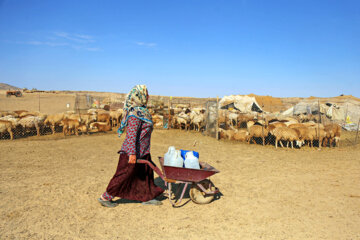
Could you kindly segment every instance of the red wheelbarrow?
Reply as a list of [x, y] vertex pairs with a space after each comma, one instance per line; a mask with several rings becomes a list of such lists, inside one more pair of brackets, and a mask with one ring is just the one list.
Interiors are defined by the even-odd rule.
[[[198, 204], [206, 204], [211, 202], [214, 198], [215, 194], [219, 193], [219, 189], [215, 187], [213, 183], [207, 178], [219, 172], [218, 170], [208, 164], [204, 162], [200, 162], [201, 169], [193, 169], [176, 167], [168, 166], [164, 166], [164, 159], [161, 157], [159, 157], [160, 167], [161, 165], [161, 171], [157, 166], [151, 162], [146, 160], [140, 159], [136, 162], [149, 165], [159, 176], [164, 181], [168, 191], [168, 198], [173, 207], [178, 207], [180, 206], [186, 190], [190, 183], [191, 185], [189, 195], [192, 201]], [[181, 195], [179, 199], [173, 199], [173, 197], [171, 185], [172, 183], [179, 184], [184, 184]], [[180, 189], [180, 186], [177, 191], [173, 196], [177, 196]]]

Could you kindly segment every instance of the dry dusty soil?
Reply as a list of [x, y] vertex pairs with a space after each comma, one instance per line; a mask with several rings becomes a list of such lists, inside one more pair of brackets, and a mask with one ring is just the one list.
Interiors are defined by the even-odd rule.
[[155, 130], [152, 139], [152, 154], [154, 160], [165, 153], [169, 145], [184, 149], [192, 149], [200, 152], [200, 158], [222, 171], [211, 178], [223, 195], [208, 205], [200, 205], [190, 202], [180, 208], [173, 208], [166, 199], [161, 206], [152, 206], [121, 200], [118, 207], [111, 209], [102, 207], [96, 200], [105, 189], [117, 166], [118, 156], [117, 152], [121, 145], [123, 137], [119, 139], [115, 133], [95, 134], [88, 136], [74, 136], [63, 138], [61, 134], [12, 140], [0, 140], [0, 239], [277, 239], [354, 239], [360, 239], [360, 146], [318, 150], [306, 147], [302, 149], [276, 149], [272, 146], [249, 145], [235, 142], [221, 141], [192, 132], [183, 132], [179, 130]]

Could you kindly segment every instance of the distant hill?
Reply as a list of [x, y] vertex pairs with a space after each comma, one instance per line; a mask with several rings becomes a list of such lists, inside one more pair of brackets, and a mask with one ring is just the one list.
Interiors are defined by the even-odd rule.
[[13, 90], [21, 90], [20, 88], [4, 83], [0, 83], [0, 90], [10, 90], [8, 89]]

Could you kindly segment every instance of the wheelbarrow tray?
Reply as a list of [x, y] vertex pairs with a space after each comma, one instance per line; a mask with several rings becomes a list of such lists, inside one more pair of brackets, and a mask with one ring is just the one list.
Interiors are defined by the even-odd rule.
[[199, 182], [219, 172], [218, 170], [207, 163], [205, 162], [199, 162], [201, 168], [199, 169], [182, 168], [178, 167], [166, 166], [164, 164], [164, 159], [163, 157], [159, 157], [159, 161], [164, 175], [167, 179], [172, 180], [188, 182]]

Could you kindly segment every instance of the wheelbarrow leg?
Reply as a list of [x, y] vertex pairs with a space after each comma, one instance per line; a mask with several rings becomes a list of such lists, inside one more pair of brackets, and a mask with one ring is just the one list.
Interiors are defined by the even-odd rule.
[[182, 193], [180, 197], [178, 205], [179, 204], [180, 204], [183, 198], [185, 192], [187, 188], [189, 183], [185, 183], [183, 188]]
[[[184, 195], [189, 183], [185, 183], [180, 197], [177, 201], [176, 198], [173, 202], [169, 196], [169, 200], [173, 207], [179, 207], [182, 201]], [[169, 192], [171, 192], [171, 183], [168, 184], [169, 188]]]

